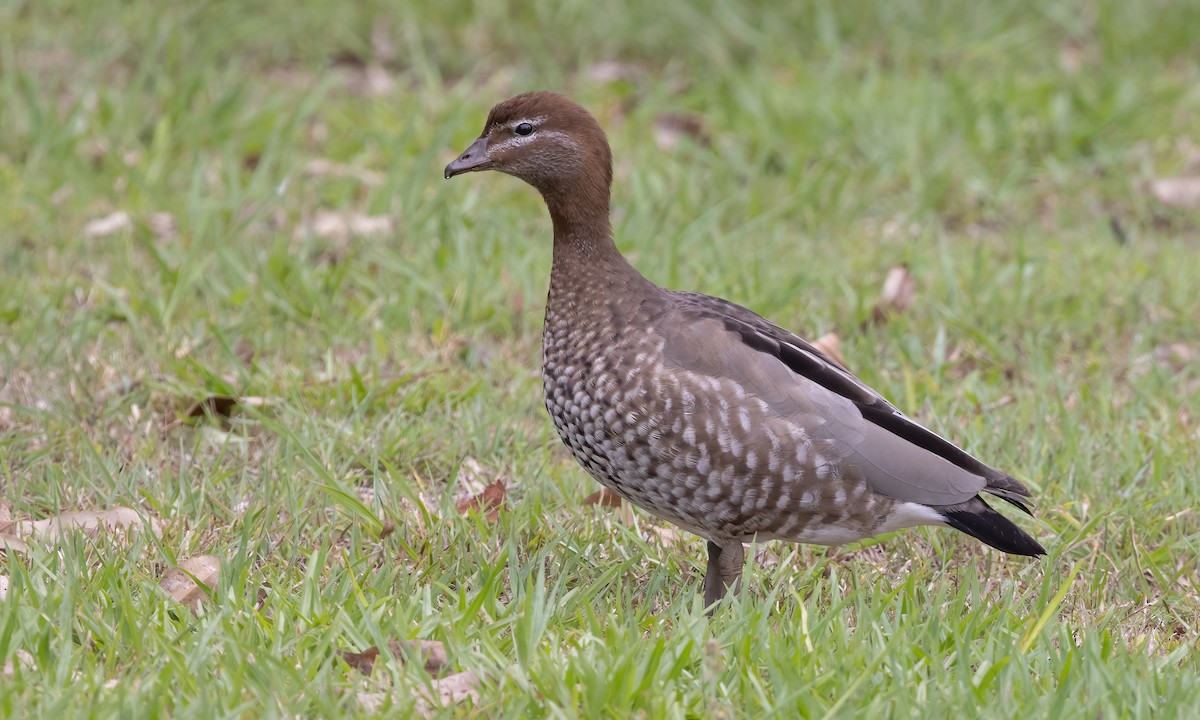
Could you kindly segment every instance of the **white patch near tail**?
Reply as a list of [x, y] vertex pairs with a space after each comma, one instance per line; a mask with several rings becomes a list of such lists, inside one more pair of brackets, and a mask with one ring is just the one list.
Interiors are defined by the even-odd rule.
[[897, 504], [893, 511], [884, 521], [878, 529], [879, 534], [891, 532], [906, 528], [925, 525], [946, 526], [945, 517], [936, 510], [926, 505], [910, 502], [904, 502]]
[[[789, 525], [783, 533], [762, 533], [739, 538], [743, 543], [758, 542], [775, 539], [801, 543], [829, 546], [838, 546], [906, 528], [925, 525], [946, 526], [947, 524], [943, 515], [932, 507], [912, 502], [902, 502], [897, 504], [881, 525], [873, 532], [864, 532], [862, 527], [851, 527], [831, 522], [823, 524], [812, 522], [798, 530]], [[806, 492], [801, 498], [801, 505], [811, 501], [811, 496]], [[697, 534], [703, 535], [703, 532], [692, 530]]]

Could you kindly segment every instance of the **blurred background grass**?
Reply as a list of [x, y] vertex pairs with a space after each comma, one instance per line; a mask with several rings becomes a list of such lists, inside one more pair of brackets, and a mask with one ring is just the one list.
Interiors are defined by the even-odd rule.
[[[0, 11], [0, 485], [15, 517], [42, 518], [66, 509], [134, 505], [168, 523], [164, 540], [116, 550], [102, 540], [42, 547], [4, 561], [16, 588], [0, 609], [0, 656], [34, 651], [38, 664], [0, 689], [6, 714], [160, 712], [195, 716], [324, 714], [354, 710], [361, 683], [330, 658], [332, 649], [420, 636], [446, 641], [460, 667], [488, 675], [477, 712], [499, 715], [928, 714], [931, 707], [989, 716], [1182, 713], [1197, 702], [1197, 471], [1200, 238], [1197, 209], [1156, 193], [1156, 180], [1200, 175], [1200, 2], [1131, 2], [661, 2], [154, 3], [4, 2]], [[470, 177], [443, 183], [440, 168], [476, 135], [491, 104], [530, 88], [564, 91], [593, 110], [608, 129], [618, 165], [613, 217], [619, 244], [654, 281], [728, 297], [806, 335], [839, 332], [849, 366], [899, 404], [1039, 491], [1038, 533], [1053, 555], [1044, 565], [1004, 562], [945, 532], [915, 531], [841, 554], [775, 547], [737, 606], [708, 626], [695, 606], [701, 547], [675, 547], [581, 503], [596, 487], [564, 457], [541, 409], [536, 352], [549, 260], [549, 225], [536, 194], [511, 179]], [[201, 551], [226, 558], [221, 596], [204, 618], [180, 617], [154, 588], [161, 567]], [[457, 516], [452, 501], [465, 457], [510, 483], [509, 510], [496, 525]], [[888, 266], [907, 263], [919, 287], [915, 307], [881, 326], [865, 326]], [[196, 402], [216, 396], [265, 398], [228, 419], [179, 422]], [[426, 681], [421, 668], [392, 666], [388, 680], [403, 688]], [[273, 588], [265, 608], [252, 607], [261, 581]]]

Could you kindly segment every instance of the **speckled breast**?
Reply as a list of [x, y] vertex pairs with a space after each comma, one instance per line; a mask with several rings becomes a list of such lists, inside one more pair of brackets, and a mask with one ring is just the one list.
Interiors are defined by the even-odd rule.
[[691, 393], [680, 387], [679, 379], [664, 372], [656, 339], [643, 328], [604, 332], [573, 323], [558, 323], [549, 312], [543, 338], [543, 383], [546, 407], [560, 436], [577, 461], [600, 483], [647, 511], [704, 536], [740, 535], [751, 515], [762, 521], [767, 494], [757, 499], [732, 491], [743, 486], [750, 472], [734, 463], [723, 462], [707, 449], [707, 434], [688, 425], [697, 419], [692, 407], [684, 407]]
[[598, 481], [635, 502], [643, 492], [642, 487], [653, 475], [649, 453], [642, 453], [643, 467], [637, 464], [639, 446], [644, 447], [653, 426], [653, 420], [645, 417], [649, 399], [643, 374], [620, 359], [628, 353], [628, 348], [615, 345], [611, 337], [600, 337], [600, 332], [551, 322], [549, 317], [543, 336], [543, 385], [546, 407], [562, 440], [579, 463]]

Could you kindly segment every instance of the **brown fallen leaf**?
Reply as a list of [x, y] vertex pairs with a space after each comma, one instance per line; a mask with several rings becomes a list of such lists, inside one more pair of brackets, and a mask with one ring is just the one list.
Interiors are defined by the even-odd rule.
[[416, 692], [416, 711], [427, 714], [439, 707], [444, 707], [461, 703], [467, 700], [478, 702], [478, 687], [481, 679], [472, 671], [468, 671], [457, 673], [438, 680], [431, 681], [428, 687], [419, 687]]
[[256, 592], [255, 604], [254, 606], [257, 611], [262, 611], [266, 604], [266, 603], [270, 596], [271, 585], [268, 581], [264, 581], [258, 588]]
[[333, 53], [328, 60], [333, 67], [364, 68], [367, 63], [367, 58], [356, 49], [346, 48], [341, 48]]
[[192, 405], [185, 413], [186, 417], [195, 418], [205, 416], [210, 416], [218, 418], [229, 418], [236, 407], [246, 407], [261, 408], [267, 404], [266, 398], [255, 396], [249, 396], [233, 397], [221, 395], [213, 395]]
[[328, 159], [318, 158], [309, 161], [306, 165], [304, 171], [306, 175], [314, 177], [330, 177], [340, 179], [348, 179], [357, 181], [369, 187], [376, 187], [383, 184], [385, 178], [380, 174], [368, 169], [342, 163], [338, 163]]
[[254, 358], [256, 354], [255, 348], [247, 338], [243, 337], [238, 340], [235, 346], [235, 354], [245, 367], [252, 368]]
[[457, 512], [465, 515], [472, 511], [484, 513], [488, 522], [495, 522], [506, 501], [507, 489], [503, 480], [496, 480], [485, 487], [482, 492], [459, 501], [456, 505]]
[[376, 693], [358, 692], [355, 696], [359, 708], [368, 713], [379, 713], [384, 707], [390, 695], [389, 693]]
[[1129, 375], [1132, 380], [1144, 375], [1155, 367], [1170, 372], [1179, 372], [1200, 361], [1200, 348], [1181, 342], [1174, 342], [1157, 345], [1151, 353], [1137, 357], [1130, 364]]
[[1200, 176], [1185, 176], [1187, 177], [1165, 178], [1152, 180], [1149, 184], [1151, 194], [1162, 203], [1169, 206], [1190, 209], [1200, 207]]
[[297, 228], [296, 235], [302, 237], [309, 235], [329, 239], [344, 240], [353, 236], [362, 237], [373, 237], [389, 233], [393, 227], [392, 219], [387, 216], [371, 216], [358, 213], [341, 213], [325, 210], [321, 210], [316, 212], [309, 222]]
[[156, 238], [160, 240], [168, 239], [177, 234], [177, 225], [173, 215], [165, 212], [157, 212], [151, 214], [146, 221], [147, 225]]
[[201, 603], [208, 599], [210, 592], [216, 590], [219, 580], [220, 558], [210, 555], [203, 555], [186, 559], [180, 562], [178, 566], [165, 572], [160, 581], [159, 585], [171, 598], [185, 605], [194, 612], [198, 611]]
[[387, 538], [395, 532], [396, 528], [396, 522], [391, 518], [383, 518], [382, 525], [379, 535], [380, 540]]
[[655, 141], [660, 150], [669, 151], [677, 147], [681, 140], [686, 137], [690, 137], [699, 144], [708, 145], [710, 141], [704, 126], [702, 118], [696, 115], [685, 113], [670, 112], [658, 115], [655, 120], [653, 129]]
[[229, 396], [211, 396], [192, 405], [184, 414], [188, 417], [200, 417], [208, 415], [216, 417], [229, 417], [237, 403], [237, 399]]
[[396, 83], [382, 63], [383, 57], [370, 57], [356, 49], [347, 48], [334, 53], [330, 60], [331, 67], [341, 75], [345, 88], [352, 94], [369, 97], [387, 94], [395, 88]]
[[250, 509], [254, 502], [254, 493], [248, 491], [244, 496], [230, 507], [229, 511], [236, 515], [241, 516], [246, 514], [246, 511]]
[[670, 546], [674, 546], [686, 542], [686, 537], [668, 526], [650, 525], [647, 529], [647, 535], [656, 537], [663, 545]]
[[405, 643], [394, 641], [389, 642], [389, 647], [395, 655], [400, 656], [396, 645], [401, 645], [400, 649], [404, 651], [406, 658], [420, 659], [426, 672], [436, 677], [444, 674], [450, 664], [444, 644], [438, 641], [418, 640]]
[[624, 81], [638, 81], [647, 73], [642, 66], [631, 63], [616, 61], [602, 61], [593, 64], [587, 68], [587, 73], [591, 81], [598, 84], [605, 84]]
[[830, 332], [819, 337], [810, 343], [816, 348], [845, 368], [846, 363], [840, 349], [840, 338], [836, 333]]
[[990, 412], [1014, 403], [1016, 399], [1010, 395], [1006, 395], [984, 406], [984, 410]]
[[6, 551], [18, 553], [27, 553], [29, 550], [29, 545], [19, 538], [9, 534], [0, 528], [0, 551]]
[[129, 213], [122, 211], [117, 211], [106, 216], [94, 219], [85, 225], [83, 231], [86, 236], [92, 238], [100, 238], [107, 237], [132, 228], [132, 221]]
[[585, 505], [598, 505], [602, 507], [615, 508], [620, 507], [623, 502], [621, 497], [607, 488], [602, 488], [599, 491], [590, 495], [583, 501]]
[[[478, 687], [481, 679], [473, 671], [466, 671], [432, 681], [426, 686], [421, 686], [413, 689], [413, 711], [422, 716], [432, 716], [436, 710], [471, 700], [478, 703]], [[383, 709], [390, 701], [394, 704], [403, 706], [405, 700], [392, 693], [368, 693], [362, 692], [355, 695], [359, 707], [369, 712], [377, 712]]]
[[905, 312], [914, 304], [916, 287], [915, 280], [906, 265], [902, 264], [889, 269], [883, 285], [879, 299], [873, 309], [867, 324], [877, 324], [882, 322], [892, 315]]
[[0, 676], [10, 676], [14, 675], [18, 664], [23, 668], [31, 670], [36, 667], [36, 662], [32, 655], [27, 651], [23, 649], [17, 649], [13, 654], [13, 658], [5, 662], [4, 666], [0, 671]]
[[1078, 40], [1070, 40], [1059, 47], [1059, 67], [1068, 75], [1076, 75], [1083, 66], [1089, 55], [1088, 48]]
[[1178, 371], [1189, 365], [1193, 364], [1200, 360], [1200, 352], [1197, 348], [1182, 342], [1174, 342], [1155, 346], [1153, 353], [1156, 361], [1162, 368]]
[[24, 520], [10, 522], [3, 530], [3, 536], [0, 536], [0, 544], [8, 543], [11, 549], [21, 549], [12, 545], [12, 540], [21, 545], [24, 539], [55, 541], [66, 532], [78, 530], [91, 535], [97, 535], [104, 532], [120, 535], [133, 535], [145, 529], [158, 535], [157, 523], [152, 519], [148, 523], [134, 510], [123, 506], [102, 511], [68, 511], [54, 517], [36, 521]]
[[[448, 656], [443, 643], [436, 641], [421, 640], [403, 641], [393, 640], [388, 642], [389, 649], [394, 657], [401, 662], [417, 660], [421, 661], [426, 672], [436, 677], [444, 673], [449, 666]], [[380, 653], [378, 646], [372, 646], [359, 653], [339, 650], [335, 652], [351, 667], [369, 676]]]
[[627, 502], [621, 497], [607, 488], [603, 488], [584, 499], [584, 504], [607, 508], [615, 510], [614, 518], [618, 522], [630, 525], [634, 523], [634, 512], [633, 505]]
[[360, 672], [365, 675], [371, 676], [375, 662], [380, 652], [378, 646], [372, 646], [360, 652], [356, 652], [340, 650], [335, 650], [335, 652], [349, 667]]

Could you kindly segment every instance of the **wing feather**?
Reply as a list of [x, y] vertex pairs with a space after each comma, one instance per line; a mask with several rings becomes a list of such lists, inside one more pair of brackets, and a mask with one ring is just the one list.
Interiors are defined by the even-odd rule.
[[666, 359], [694, 371], [733, 378], [748, 386], [779, 413], [803, 425], [805, 430], [863, 473], [869, 484], [878, 492], [896, 498], [933, 505], [951, 505], [967, 501], [984, 490], [1028, 512], [1029, 491], [1013, 477], [987, 465], [905, 415], [883, 397], [811, 344], [748, 310], [727, 301], [693, 293], [675, 293], [680, 301], [670, 312], [678, 315], [663, 323]]

